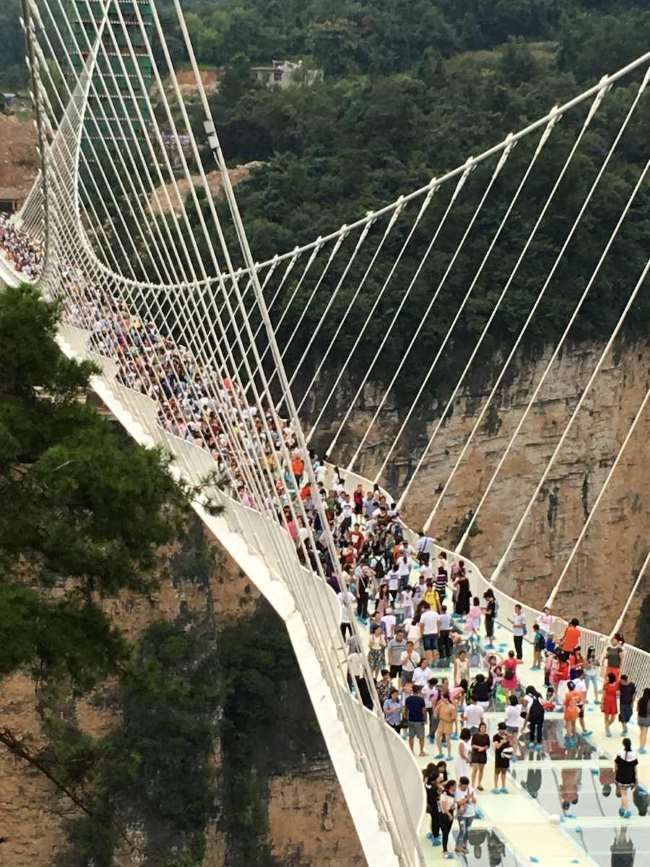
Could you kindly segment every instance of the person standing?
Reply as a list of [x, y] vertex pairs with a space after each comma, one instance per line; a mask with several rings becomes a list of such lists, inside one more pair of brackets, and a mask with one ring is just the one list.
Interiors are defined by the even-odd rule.
[[472, 733], [469, 728], [463, 728], [460, 733], [457, 754], [454, 763], [454, 772], [457, 779], [463, 776], [471, 777], [471, 743]]
[[476, 815], [476, 798], [474, 790], [466, 776], [462, 776], [458, 781], [455, 797], [459, 830], [456, 840], [455, 851], [459, 854], [465, 854], [468, 850], [468, 837], [470, 829]]
[[418, 685], [414, 685], [412, 694], [405, 700], [405, 712], [408, 725], [408, 737], [409, 747], [412, 753], [414, 752], [414, 742], [416, 738], [418, 739], [420, 751], [418, 756], [423, 757], [427, 755], [424, 750], [425, 732], [424, 726], [425, 722], [425, 701], [421, 694], [421, 687]]
[[448, 693], [443, 692], [440, 697], [435, 708], [434, 714], [438, 720], [438, 724], [436, 732], [436, 744], [438, 752], [436, 758], [440, 759], [444, 758], [442, 745], [444, 740], [446, 745], [448, 761], [452, 759], [451, 750], [451, 738], [456, 718], [456, 707], [450, 699]]
[[402, 668], [402, 655], [407, 651], [407, 643], [404, 636], [404, 630], [398, 629], [394, 638], [388, 642], [387, 649], [389, 672], [391, 679], [401, 676]]
[[464, 617], [469, 613], [471, 597], [470, 582], [465, 570], [465, 565], [463, 560], [458, 562], [458, 570], [454, 582], [455, 614], [459, 617]]
[[401, 731], [402, 717], [402, 706], [399, 697], [398, 689], [392, 688], [390, 694], [383, 704], [383, 709], [387, 724], [399, 735]]
[[495, 755], [494, 778], [494, 783], [493, 794], [507, 794], [508, 790], [506, 786], [506, 774], [510, 767], [510, 761], [513, 754], [513, 750], [511, 742], [507, 732], [505, 722], [498, 723], [497, 731], [492, 740]]
[[646, 746], [648, 731], [650, 727], [650, 688], [645, 687], [643, 693], [637, 704], [637, 720], [639, 728], [640, 747], [639, 754], [647, 754]]
[[419, 666], [420, 660], [420, 656], [414, 649], [414, 645], [412, 641], [407, 641], [406, 650], [401, 656], [401, 677], [402, 683], [404, 683], [412, 681], [415, 669]]
[[618, 698], [619, 682], [616, 675], [611, 670], [605, 678], [602, 694], [603, 698], [601, 707], [604, 715], [604, 722], [607, 737], [612, 737], [610, 728], [618, 713]]
[[529, 693], [531, 700], [528, 705], [526, 721], [527, 720], [529, 728], [529, 746], [538, 751], [542, 750], [543, 731], [543, 727], [545, 715], [545, 711], [541, 696], [534, 688], [530, 687], [533, 691]]
[[584, 669], [584, 676], [588, 694], [589, 685], [591, 685], [594, 693], [594, 702], [598, 704], [599, 700], [598, 688], [599, 666], [596, 656], [596, 652], [594, 647], [590, 646], [587, 651]]
[[542, 653], [545, 649], [546, 643], [545, 637], [542, 633], [540, 625], [536, 622], [533, 626], [533, 665], [531, 670], [541, 670]]
[[621, 807], [619, 810], [619, 815], [624, 818], [630, 818], [632, 814], [630, 808], [630, 794], [637, 784], [637, 772], [638, 760], [635, 753], [632, 750], [630, 738], [624, 738], [622, 742], [623, 749], [619, 752], [615, 758], [615, 780], [617, 788], [620, 792], [621, 800]]
[[434, 539], [422, 530], [419, 535], [419, 539], [417, 545], [417, 550], [418, 560], [421, 565], [429, 566], [429, 564], [434, 547]]
[[561, 641], [561, 646], [562, 650], [571, 655], [580, 645], [580, 633], [579, 622], [577, 618], [572, 618], [567, 626]]
[[567, 690], [565, 694], [563, 703], [564, 709], [564, 719], [567, 739], [573, 739], [576, 737], [576, 725], [579, 715], [579, 703], [581, 699], [581, 695], [576, 691], [574, 682], [570, 680], [567, 684]]
[[513, 618], [509, 619], [512, 627], [513, 639], [516, 656], [518, 660], [523, 660], [523, 640], [526, 633], [526, 621], [521, 604], [515, 604]]
[[490, 744], [490, 738], [487, 732], [487, 726], [485, 722], [481, 722], [477, 733], [472, 736], [471, 741], [471, 751], [472, 785], [479, 791], [483, 791], [482, 781], [485, 768], [487, 761], [487, 754]]
[[422, 646], [428, 663], [434, 662], [438, 655], [438, 636], [439, 628], [438, 624], [439, 616], [436, 611], [432, 610], [429, 604], [425, 602], [420, 617], [420, 626]]
[[436, 764], [430, 763], [423, 771], [423, 779], [427, 801], [427, 811], [431, 817], [431, 831], [427, 836], [431, 841], [434, 846], [440, 845], [440, 818], [439, 801], [441, 793], [441, 776]]
[[453, 824], [456, 805], [455, 797], [456, 787], [456, 782], [452, 780], [444, 783], [439, 802], [439, 821], [442, 840], [442, 851], [445, 858], [450, 859], [454, 857], [448, 850], [448, 845], [449, 835]]
[[484, 603], [483, 611], [485, 619], [486, 648], [494, 648], [494, 634], [497, 609], [496, 599], [492, 589], [488, 589], [483, 595]]
[[451, 618], [445, 605], [442, 605], [440, 613], [438, 616], [438, 645], [439, 657], [441, 661], [449, 659], [451, 652], [451, 641], [450, 637], [451, 627]]
[[346, 635], [352, 635], [351, 616], [352, 606], [356, 601], [355, 597], [346, 586], [345, 591], [340, 591], [337, 595], [340, 605], [340, 628], [342, 636], [345, 640]]
[[628, 676], [623, 674], [620, 678], [619, 695], [619, 720], [622, 724], [622, 734], [628, 734], [627, 725], [631, 718], [633, 713], [633, 705], [636, 692], [636, 684], [630, 680]]
[[612, 638], [608, 647], [606, 648], [603, 660], [605, 664], [605, 674], [613, 673], [618, 681], [620, 678], [624, 654], [623, 642], [623, 637], [620, 633], [616, 633]]
[[471, 736], [479, 731], [480, 724], [484, 721], [484, 711], [482, 706], [477, 703], [476, 696], [473, 694], [466, 705], [463, 715], [464, 725], [469, 729]]
[[540, 613], [536, 619], [536, 623], [539, 627], [539, 630], [544, 638], [545, 639], [551, 634], [553, 622], [553, 616], [549, 607], [544, 607], [542, 613]]

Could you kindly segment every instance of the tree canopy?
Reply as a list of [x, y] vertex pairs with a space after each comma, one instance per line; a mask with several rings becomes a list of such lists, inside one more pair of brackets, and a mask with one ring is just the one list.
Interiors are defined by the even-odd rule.
[[25, 286], [0, 290], [0, 498], [4, 506], [0, 512], [0, 676], [22, 668], [33, 671], [38, 678], [65, 677], [81, 688], [113, 670], [127, 651], [121, 637], [102, 610], [101, 599], [127, 588], [146, 593], [156, 585], [160, 548], [174, 539], [187, 518], [187, 494], [172, 478], [163, 454], [134, 445], [85, 401], [93, 365], [66, 359], [55, 342], [58, 307], [42, 299], [34, 288]]

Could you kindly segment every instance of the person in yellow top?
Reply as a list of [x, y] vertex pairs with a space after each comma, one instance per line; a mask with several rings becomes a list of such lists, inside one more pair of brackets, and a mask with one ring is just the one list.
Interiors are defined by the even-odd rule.
[[426, 590], [423, 597], [423, 601], [427, 603], [430, 607], [430, 608], [438, 613], [441, 611], [441, 606], [438, 594], [434, 588], [432, 580], [427, 580], [426, 585]]

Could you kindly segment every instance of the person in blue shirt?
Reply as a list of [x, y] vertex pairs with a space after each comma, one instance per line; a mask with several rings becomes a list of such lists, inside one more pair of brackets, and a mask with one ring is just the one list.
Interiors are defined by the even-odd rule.
[[401, 729], [402, 707], [399, 697], [398, 690], [393, 688], [390, 692], [389, 697], [383, 702], [383, 709], [386, 720], [389, 726], [399, 734]]

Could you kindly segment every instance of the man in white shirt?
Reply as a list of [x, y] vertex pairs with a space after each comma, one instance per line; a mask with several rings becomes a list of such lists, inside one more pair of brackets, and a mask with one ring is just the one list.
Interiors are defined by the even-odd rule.
[[544, 607], [543, 612], [535, 619], [540, 628], [540, 630], [545, 640], [551, 632], [554, 618], [549, 607]]
[[[428, 666], [426, 658], [422, 657], [418, 666], [414, 671], [412, 681], [413, 684], [421, 687], [423, 691], [427, 686], [430, 675], [430, 670]], [[423, 694], [425, 698], [425, 706], [426, 704], [426, 698]]]
[[391, 640], [394, 637], [396, 621], [396, 617], [393, 612], [394, 609], [388, 608], [385, 615], [381, 619], [381, 625], [386, 637], [387, 641]]
[[478, 704], [474, 698], [471, 698], [464, 711], [463, 718], [467, 728], [469, 728], [472, 734], [477, 733], [481, 722], [484, 722], [484, 710], [482, 706]]
[[401, 667], [402, 665], [401, 677], [402, 683], [411, 682], [413, 678], [414, 671], [420, 665], [420, 655], [414, 649], [414, 645], [412, 641], [407, 641], [407, 650], [401, 654]]
[[470, 828], [476, 815], [476, 798], [474, 790], [471, 786], [468, 778], [462, 775], [458, 782], [457, 788], [454, 797], [457, 807], [457, 816], [459, 827], [459, 832], [456, 838], [455, 851], [460, 854], [468, 852], [468, 836]]
[[422, 645], [424, 649], [427, 660], [430, 663], [436, 659], [438, 655], [438, 634], [439, 630], [438, 621], [438, 615], [426, 602], [420, 618], [420, 628], [422, 639]]
[[434, 547], [434, 539], [423, 531], [421, 531], [417, 546], [418, 559], [421, 565], [428, 566]]

